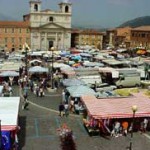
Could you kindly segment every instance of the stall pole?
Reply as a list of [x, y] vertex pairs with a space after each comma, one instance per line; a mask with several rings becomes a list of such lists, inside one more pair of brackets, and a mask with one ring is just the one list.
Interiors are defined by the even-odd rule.
[[137, 110], [137, 106], [135, 105], [133, 106], [132, 107], [133, 117], [132, 118], [132, 122], [131, 126], [132, 126], [131, 130], [131, 134], [130, 143], [129, 150], [133, 150], [133, 143], [132, 145], [133, 137], [133, 130], [134, 126], [135, 114]]
[[25, 73], [28, 77], [28, 57], [27, 52], [28, 48], [26, 46], [25, 51], [25, 68], [26, 66], [25, 71]]
[[51, 88], [54, 89], [54, 77], [53, 72], [54, 74], [54, 66], [53, 65], [54, 61], [53, 63], [54, 56], [53, 55], [54, 47], [51, 47], [52, 57], [52, 64], [51, 77]]

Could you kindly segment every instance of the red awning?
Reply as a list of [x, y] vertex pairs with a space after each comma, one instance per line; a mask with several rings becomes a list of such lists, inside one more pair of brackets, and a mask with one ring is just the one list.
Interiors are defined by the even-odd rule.
[[134, 96], [126, 98], [120, 98], [102, 99], [98, 99], [93, 96], [83, 96], [82, 99], [83, 103], [85, 104], [89, 114], [90, 115], [96, 119], [117, 118], [131, 118], [133, 115], [132, 109], [131, 109], [133, 105], [136, 105], [138, 108], [137, 112], [135, 113], [135, 117], [150, 117], [150, 99], [141, 93], [135, 93]]
[[1, 126], [1, 130], [4, 131], [11, 131], [16, 130], [17, 126], [11, 125], [4, 125], [6, 126]]

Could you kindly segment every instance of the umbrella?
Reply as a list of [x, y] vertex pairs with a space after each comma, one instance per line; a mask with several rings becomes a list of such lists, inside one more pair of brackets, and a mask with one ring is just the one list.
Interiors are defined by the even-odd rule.
[[82, 65], [80, 63], [76, 63], [71, 66], [73, 67], [78, 67]]
[[29, 67], [29, 72], [32, 73], [42, 73], [46, 72], [47, 73], [48, 72], [48, 68], [46, 68], [39, 66], [35, 66], [30, 68]]
[[84, 95], [96, 95], [95, 91], [92, 89], [86, 86], [82, 85], [78, 86], [72, 86], [67, 88], [67, 90], [70, 94], [72, 97], [80, 97]]
[[0, 73], [0, 76], [3, 77], [14, 77], [19, 76], [19, 73], [14, 71], [4, 71]]
[[79, 55], [77, 55], [70, 58], [73, 60], [79, 60], [77, 61], [81, 60], [81, 56]]
[[72, 79], [67, 79], [63, 80], [63, 85], [68, 87], [69, 86], [73, 86], [84, 85], [85, 83], [79, 79], [74, 78]]

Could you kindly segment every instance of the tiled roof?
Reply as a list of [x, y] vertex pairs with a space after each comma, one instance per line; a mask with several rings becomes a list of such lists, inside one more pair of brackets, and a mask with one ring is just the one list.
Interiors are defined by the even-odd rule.
[[0, 21], [0, 27], [13, 27], [26, 28], [30, 26], [30, 23], [27, 21]]
[[134, 31], [150, 31], [150, 26], [142, 26], [132, 29]]
[[97, 35], [103, 34], [103, 33], [96, 30], [84, 30], [80, 33], [87, 34], [99, 34]]
[[71, 33], [80, 33], [82, 31], [78, 29], [73, 29], [72, 28]]
[[82, 30], [78, 29], [74, 29], [70, 32], [74, 33], [85, 34], [95, 34], [93, 35], [97, 34], [99, 35], [103, 34], [103, 33], [96, 30], [90, 29]]

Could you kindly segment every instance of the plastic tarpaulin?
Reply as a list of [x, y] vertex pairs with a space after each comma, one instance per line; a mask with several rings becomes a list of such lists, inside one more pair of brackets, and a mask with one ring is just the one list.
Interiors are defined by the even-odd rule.
[[70, 79], [67, 79], [63, 80], [63, 85], [69, 87], [67, 86], [72, 86], [85, 85], [85, 84], [82, 80], [74, 78]]
[[95, 91], [92, 89], [86, 86], [81, 85], [79, 86], [72, 86], [67, 88], [67, 90], [70, 94], [72, 97], [80, 97], [84, 95], [88, 95], [86, 94], [91, 95], [96, 95]]
[[29, 72], [32, 73], [44, 73], [44, 72], [48, 73], [48, 68], [46, 68], [39, 66], [36, 66], [29, 68]]

